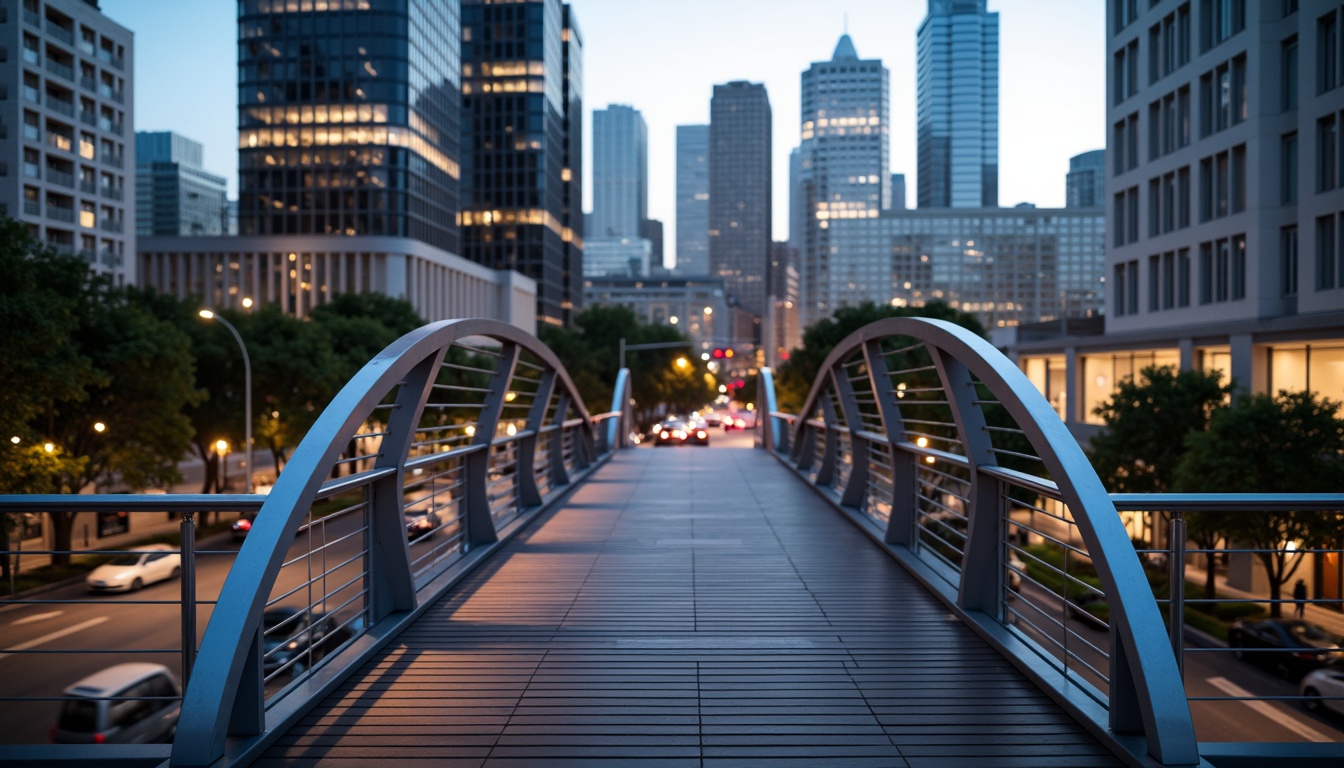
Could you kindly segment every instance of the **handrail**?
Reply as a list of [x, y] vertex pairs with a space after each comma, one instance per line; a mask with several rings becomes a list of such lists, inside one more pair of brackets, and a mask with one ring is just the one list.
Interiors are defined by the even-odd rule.
[[[208, 766], [224, 757], [229, 735], [255, 736], [263, 732], [265, 715], [258, 705], [260, 665], [257, 654], [261, 613], [291, 543], [347, 444], [358, 438], [358, 429], [391, 394], [396, 397], [376, 459], [376, 468], [399, 478], [405, 466], [433, 466], [450, 457], [463, 459], [468, 490], [462, 523], [469, 539], [483, 545], [496, 540], [497, 518], [484, 497], [489, 454], [500, 445], [493, 435], [521, 351], [539, 360], [544, 373], [535, 384], [538, 393], [525, 435], [514, 435], [501, 442], [523, 446], [535, 443], [553, 391], [558, 395], [555, 418], [581, 435], [580, 463], [587, 467], [593, 454], [594, 422], [567, 372], [551, 350], [532, 336], [502, 322], [464, 318], [431, 324], [405, 335], [377, 355], [336, 395], [299, 444], [265, 501], [226, 580], [200, 646], [200, 654], [212, 663], [197, 667], [186, 691], [171, 760], [173, 766]], [[471, 446], [406, 460], [427, 401], [449, 348], [465, 339], [486, 339], [500, 346], [495, 372], [490, 378]], [[369, 625], [417, 605], [412, 582], [393, 565], [398, 558], [406, 569], [407, 550], [400, 520], [390, 521], [406, 501], [399, 484], [364, 504], [372, 515], [370, 557], [393, 558], [379, 568], [369, 593]], [[365, 476], [361, 484], [368, 499], [380, 486]], [[570, 482], [562, 467], [551, 466], [552, 481]], [[525, 505], [530, 493], [521, 485], [512, 504]], [[579, 414], [576, 419], [564, 419], [568, 408]], [[531, 464], [531, 454], [525, 450], [518, 455]]]
[[[961, 467], [968, 473], [962, 572], [954, 606], [993, 637], [1006, 625], [997, 591], [1006, 558], [1001, 522], [1004, 472], [987, 428], [979, 390], [986, 390], [1013, 418], [1056, 487], [1058, 497], [1072, 513], [1111, 606], [1113, 632], [1112, 673], [1109, 688], [1109, 730], [1119, 743], [1141, 732], [1146, 755], [1164, 765], [1199, 765], [1199, 751], [1179, 669], [1168, 642], [1166, 626], [1115, 506], [1079, 446], [1050, 405], [1016, 366], [985, 340], [950, 322], [919, 318], [890, 318], [869, 324], [843, 339], [823, 362], [784, 444], [792, 448], [774, 454], [848, 510], [862, 506], [867, 490], [870, 451], [891, 452], [892, 474], [891, 512], [882, 535], [889, 547], [908, 550], [915, 542], [903, 528], [916, 525], [917, 510], [912, 508], [919, 464], [897, 457], [915, 455]], [[919, 396], [941, 390], [944, 399], [922, 403], [950, 409], [957, 440], [966, 455], [913, 445], [907, 438], [902, 407], [920, 406]], [[909, 371], [887, 372], [882, 342], [889, 337], [911, 337], [926, 350], [934, 365], [910, 370], [936, 370], [942, 388], [918, 387], [898, 392], [892, 378]], [[859, 420], [862, 407], [873, 408], [886, 433], [886, 441], [869, 441]], [[849, 466], [840, 463], [833, 435], [847, 434], [854, 457]], [[863, 407], [855, 395], [855, 382], [867, 385], [873, 403]], [[820, 439], [826, 442], [819, 469], [814, 469]], [[857, 379], [846, 365], [863, 366]], [[1061, 699], [1073, 698], [1066, 691], [1058, 690]]]

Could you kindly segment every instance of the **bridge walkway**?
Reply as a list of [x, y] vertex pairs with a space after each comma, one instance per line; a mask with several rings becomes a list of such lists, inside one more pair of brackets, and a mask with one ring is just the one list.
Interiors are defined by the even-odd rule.
[[960, 621], [891, 558], [766, 452], [749, 448], [743, 434], [708, 448], [621, 450], [570, 497], [495, 554], [267, 749], [256, 766], [358, 765], [453, 766], [833, 766], [1119, 766], [1112, 754]]

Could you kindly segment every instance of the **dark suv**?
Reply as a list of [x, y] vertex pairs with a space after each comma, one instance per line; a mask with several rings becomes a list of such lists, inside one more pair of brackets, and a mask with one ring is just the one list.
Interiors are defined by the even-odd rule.
[[181, 712], [181, 692], [179, 684], [168, 668], [160, 664], [136, 662], [114, 665], [82, 679], [66, 689], [56, 725], [51, 732], [52, 741], [58, 743], [144, 743], [172, 741]]

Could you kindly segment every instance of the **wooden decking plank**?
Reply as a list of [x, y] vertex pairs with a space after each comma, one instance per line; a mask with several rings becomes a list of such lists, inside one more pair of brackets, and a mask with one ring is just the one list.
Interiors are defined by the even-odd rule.
[[766, 455], [756, 451], [717, 447], [710, 450], [622, 452], [548, 518], [525, 531], [426, 611], [424, 616], [270, 747], [257, 766], [361, 766], [399, 761], [414, 766], [693, 768], [744, 766], [924, 767], [996, 765], [1116, 766], [1118, 761], [882, 552]]

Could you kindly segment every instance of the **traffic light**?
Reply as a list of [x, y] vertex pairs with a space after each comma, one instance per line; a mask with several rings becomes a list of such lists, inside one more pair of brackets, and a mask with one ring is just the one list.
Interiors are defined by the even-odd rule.
[[733, 348], [715, 348], [712, 352], [713, 358], [718, 359], [732, 358], [735, 354]]

